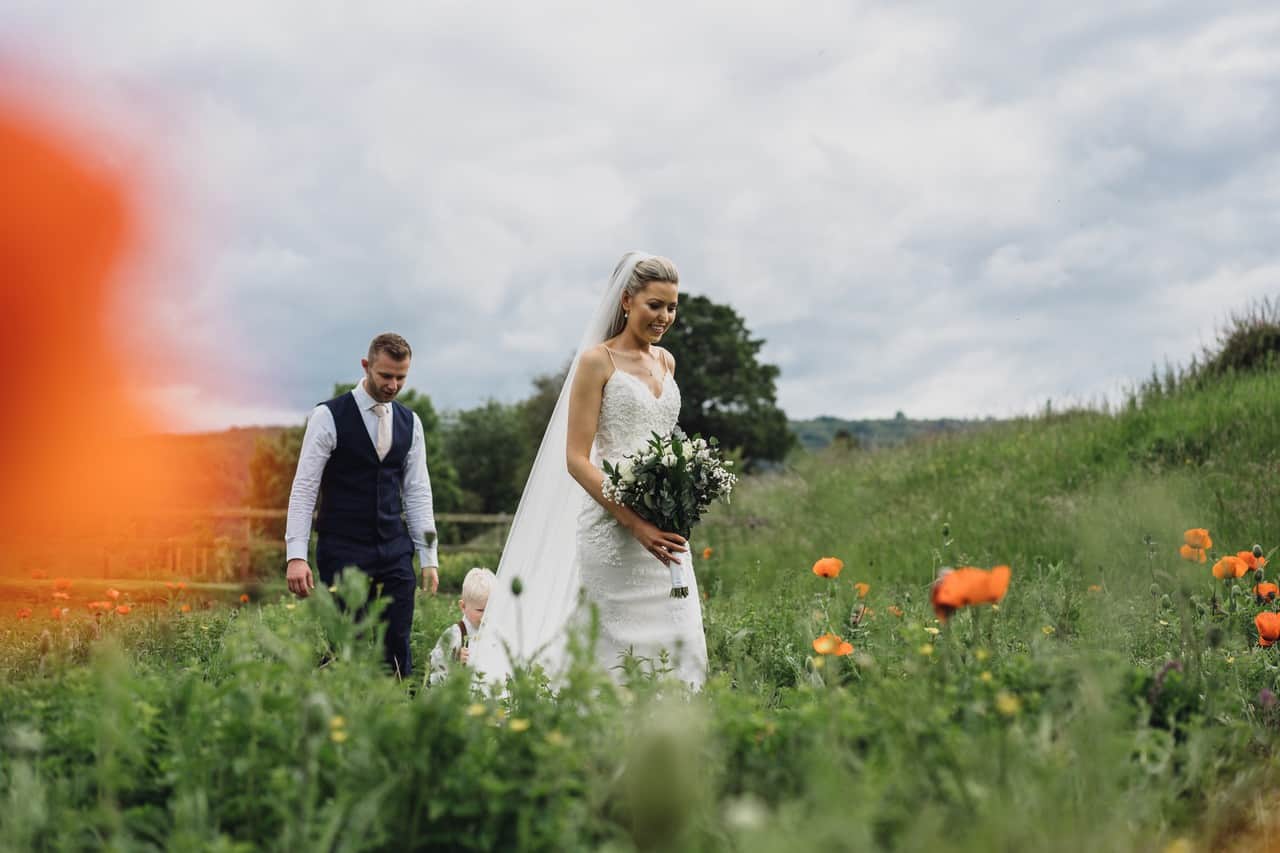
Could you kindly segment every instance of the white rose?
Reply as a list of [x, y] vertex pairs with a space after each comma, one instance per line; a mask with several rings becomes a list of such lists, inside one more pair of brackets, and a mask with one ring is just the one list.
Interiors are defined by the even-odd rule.
[[677, 459], [675, 455], [668, 453], [662, 457], [662, 464], [667, 467], [672, 467], [676, 465]]
[[624, 459], [617, 467], [618, 473], [622, 482], [630, 484], [636, 482], [636, 476], [634, 470], [634, 463], [629, 459]]

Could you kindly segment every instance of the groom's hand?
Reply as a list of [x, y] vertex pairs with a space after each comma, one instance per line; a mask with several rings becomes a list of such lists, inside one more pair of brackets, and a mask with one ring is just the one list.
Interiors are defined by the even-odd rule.
[[288, 562], [287, 567], [286, 577], [289, 590], [299, 597], [304, 598], [309, 596], [310, 590], [314, 589], [314, 580], [312, 572], [306, 560], [300, 559], [293, 559]]
[[437, 592], [439, 584], [438, 571], [436, 567], [422, 567], [421, 587], [422, 591], [427, 592], [434, 596]]

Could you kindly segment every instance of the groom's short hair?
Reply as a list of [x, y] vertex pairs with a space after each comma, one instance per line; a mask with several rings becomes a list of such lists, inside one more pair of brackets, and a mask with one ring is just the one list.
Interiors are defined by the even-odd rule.
[[377, 335], [370, 343], [367, 357], [370, 362], [375, 361], [378, 353], [382, 352], [395, 361], [402, 361], [412, 356], [412, 350], [406, 339], [397, 334], [388, 332]]

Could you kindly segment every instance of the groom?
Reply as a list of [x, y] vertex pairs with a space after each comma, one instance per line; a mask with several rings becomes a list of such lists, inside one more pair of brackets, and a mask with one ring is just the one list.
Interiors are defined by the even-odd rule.
[[382, 617], [386, 620], [385, 652], [388, 665], [402, 678], [411, 674], [410, 631], [413, 617], [415, 586], [412, 556], [416, 548], [421, 560], [423, 589], [435, 594], [438, 587], [436, 536], [430, 483], [425, 458], [423, 426], [417, 414], [394, 400], [406, 381], [412, 354], [408, 341], [398, 335], [386, 332], [374, 338], [362, 363], [366, 375], [353, 390], [317, 406], [309, 417], [289, 501], [286, 540], [288, 587], [297, 597], [307, 597], [315, 582], [307, 559], [313, 513], [318, 497], [316, 567], [322, 583], [329, 587], [344, 567], [357, 566], [391, 600]]

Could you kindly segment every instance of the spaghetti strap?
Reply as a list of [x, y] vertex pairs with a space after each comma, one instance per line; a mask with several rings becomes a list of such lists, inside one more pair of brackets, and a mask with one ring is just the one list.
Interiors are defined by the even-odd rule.
[[612, 350], [606, 345], [602, 344], [602, 348], [606, 351], [610, 360], [611, 364], [615, 371], [618, 369], [613, 354]]

